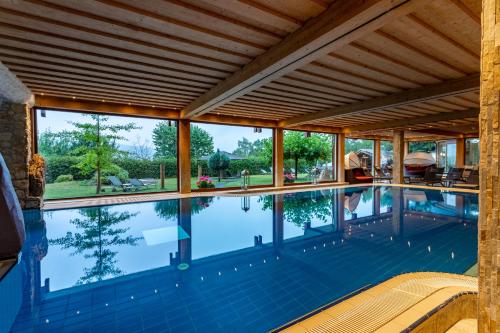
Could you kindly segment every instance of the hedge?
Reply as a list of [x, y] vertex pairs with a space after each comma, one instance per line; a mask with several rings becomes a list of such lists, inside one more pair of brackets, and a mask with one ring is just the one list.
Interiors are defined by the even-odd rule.
[[[149, 160], [126, 159], [114, 160], [114, 163], [127, 172], [129, 178], [160, 178], [160, 165], [165, 164], [165, 176], [168, 178], [177, 176], [177, 159]], [[50, 183], [54, 182], [59, 176], [71, 174], [75, 180], [86, 180], [90, 179], [95, 175], [82, 173], [76, 166], [81, 161], [80, 157], [68, 156], [52, 157], [46, 158], [47, 166], [47, 176], [46, 181]], [[250, 158], [242, 160], [231, 160], [227, 172], [229, 176], [238, 176], [242, 170], [247, 169], [253, 174], [261, 174], [263, 170], [270, 172], [271, 164], [264, 159], [256, 158]], [[193, 160], [191, 163], [191, 175], [195, 178], [198, 174], [198, 165], [201, 165], [203, 175], [217, 176], [215, 172], [208, 167], [207, 161], [203, 160]]]

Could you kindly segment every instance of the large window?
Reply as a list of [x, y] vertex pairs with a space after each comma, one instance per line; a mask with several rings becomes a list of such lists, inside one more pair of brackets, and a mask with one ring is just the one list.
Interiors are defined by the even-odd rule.
[[285, 184], [320, 182], [332, 181], [336, 179], [336, 170], [334, 160], [336, 145], [336, 135], [329, 134], [294, 131], [284, 131], [284, 166]]
[[393, 148], [393, 142], [389, 141], [381, 141], [381, 167], [383, 170], [387, 170], [387, 171], [391, 169], [393, 164], [393, 155], [394, 157]]
[[[192, 190], [203, 188], [223, 188], [242, 187], [245, 178], [250, 180], [248, 186], [256, 186], [273, 185], [273, 150], [272, 129], [197, 123], [191, 123]], [[243, 176], [248, 170], [248, 178]]]
[[478, 165], [479, 163], [479, 139], [477, 138], [473, 138], [469, 139], [466, 139], [465, 163], [465, 165]]
[[37, 128], [38, 150], [47, 163], [45, 199], [53, 199], [134, 193], [169, 191], [177, 191], [177, 131], [175, 122], [155, 119], [45, 110], [37, 110]]
[[353, 153], [357, 158], [349, 158], [349, 165], [344, 166], [348, 169], [358, 167], [367, 168], [369, 171], [373, 171], [373, 162], [374, 144], [374, 140], [357, 139], [347, 138], [345, 141], [345, 151], [346, 155]]

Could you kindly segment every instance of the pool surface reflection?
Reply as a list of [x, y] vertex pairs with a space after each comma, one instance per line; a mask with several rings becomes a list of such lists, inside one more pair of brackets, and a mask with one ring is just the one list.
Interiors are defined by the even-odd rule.
[[404, 272], [420, 271], [464, 272], [477, 261], [477, 195], [429, 190], [376, 186], [245, 197], [205, 197], [78, 209], [25, 212], [27, 239], [20, 262], [0, 283], [0, 332], [266, 332], [352, 292]]

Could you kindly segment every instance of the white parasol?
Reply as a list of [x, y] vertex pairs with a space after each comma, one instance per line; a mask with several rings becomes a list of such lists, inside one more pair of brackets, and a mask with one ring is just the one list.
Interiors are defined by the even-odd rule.
[[431, 154], [423, 152], [417, 152], [413, 153], [410, 153], [405, 156], [404, 161], [404, 165], [421, 166], [427, 166], [431, 165], [436, 164], [436, 162], [434, 158], [433, 158]]

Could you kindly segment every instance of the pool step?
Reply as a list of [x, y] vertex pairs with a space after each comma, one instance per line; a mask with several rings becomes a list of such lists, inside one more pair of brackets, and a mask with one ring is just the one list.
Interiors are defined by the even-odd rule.
[[[431, 316], [439, 308], [444, 304], [452, 301], [463, 295], [468, 295], [478, 293], [477, 278], [461, 275], [442, 273], [409, 273], [397, 276], [328, 308], [320, 312], [286, 327], [278, 331], [285, 333], [313, 333], [332, 332], [341, 333], [346, 332], [367, 333], [400, 332], [412, 327], [417, 328], [424, 319]], [[440, 332], [444, 332], [450, 327], [446, 327]], [[461, 318], [457, 318], [455, 322], [450, 323], [452, 325]]]

